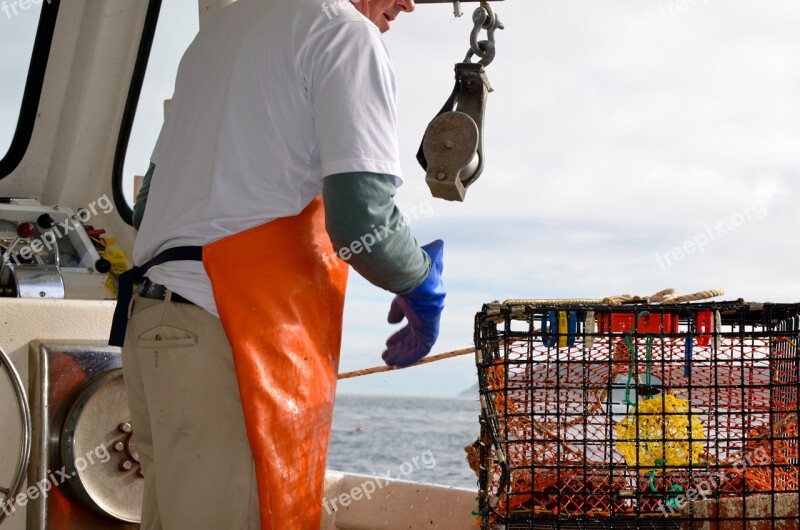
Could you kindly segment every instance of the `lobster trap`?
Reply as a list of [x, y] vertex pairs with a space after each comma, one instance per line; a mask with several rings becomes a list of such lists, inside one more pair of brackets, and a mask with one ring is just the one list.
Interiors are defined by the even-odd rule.
[[483, 529], [589, 529], [593, 528], [709, 530], [797, 530], [799, 519], [798, 395], [800, 391], [800, 360], [797, 347], [800, 333], [800, 304], [751, 304], [740, 302], [676, 304], [529, 303], [487, 304], [476, 317], [475, 345], [482, 407], [479, 452], [479, 513]]

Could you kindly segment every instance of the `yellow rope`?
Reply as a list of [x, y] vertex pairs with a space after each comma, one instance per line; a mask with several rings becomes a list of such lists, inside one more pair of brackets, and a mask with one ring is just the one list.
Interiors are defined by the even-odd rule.
[[[456, 357], [474, 353], [476, 348], [470, 347], [427, 357], [416, 363], [403, 368], [414, 367], [443, 360]], [[338, 380], [353, 378], [373, 374], [397, 370], [402, 368], [390, 366], [380, 366], [371, 368], [338, 374]]]

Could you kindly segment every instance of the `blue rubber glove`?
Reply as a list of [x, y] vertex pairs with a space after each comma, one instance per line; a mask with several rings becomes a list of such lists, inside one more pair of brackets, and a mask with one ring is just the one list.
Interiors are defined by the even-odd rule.
[[386, 342], [387, 348], [382, 357], [388, 366], [404, 367], [415, 363], [430, 353], [439, 335], [441, 313], [444, 307], [445, 292], [441, 277], [443, 266], [443, 241], [437, 240], [421, 248], [431, 257], [431, 269], [425, 281], [410, 293], [396, 296], [392, 303], [388, 317], [388, 322], [393, 324], [400, 323], [405, 317], [408, 321], [408, 325], [390, 337]]

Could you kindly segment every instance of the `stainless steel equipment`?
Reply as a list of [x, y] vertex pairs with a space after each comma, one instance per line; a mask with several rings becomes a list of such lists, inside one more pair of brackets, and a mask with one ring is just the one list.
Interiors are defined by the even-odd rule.
[[82, 222], [91, 219], [92, 214], [84, 208], [75, 213], [70, 209], [58, 206], [43, 206], [33, 199], [0, 199], [0, 292], [0, 296], [39, 299], [100, 299], [112, 297], [105, 287], [107, 269], [103, 270], [101, 266], [109, 263], [100, 257]]
[[34, 437], [28, 480], [40, 493], [28, 501], [28, 529], [43, 530], [50, 528], [85, 530], [138, 529], [144, 483], [126, 401], [119, 349], [106, 346], [81, 344], [45, 344], [33, 342], [31, 348], [31, 404]]

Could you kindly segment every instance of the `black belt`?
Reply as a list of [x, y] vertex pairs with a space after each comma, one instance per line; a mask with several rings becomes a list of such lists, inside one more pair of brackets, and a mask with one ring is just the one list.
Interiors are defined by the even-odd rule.
[[[137, 290], [137, 294], [141, 297], [153, 299], [164, 300], [168, 291], [166, 287], [160, 284], [153, 282], [148, 278], [144, 278]], [[194, 303], [176, 293], [172, 292], [170, 299], [172, 302], [188, 304], [194, 305]]]
[[[109, 345], [123, 347], [128, 319], [128, 312], [133, 293], [133, 286], [145, 280], [144, 276], [150, 268], [170, 261], [202, 261], [202, 246], [183, 246], [165, 250], [142, 266], [136, 266], [120, 275], [118, 283], [118, 297], [111, 328], [109, 340]], [[171, 299], [175, 300], [177, 295], [173, 294]]]

